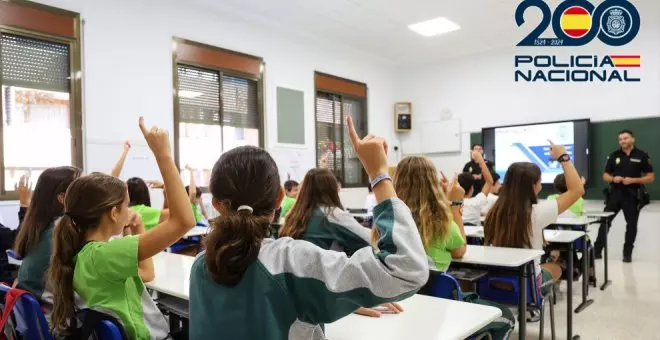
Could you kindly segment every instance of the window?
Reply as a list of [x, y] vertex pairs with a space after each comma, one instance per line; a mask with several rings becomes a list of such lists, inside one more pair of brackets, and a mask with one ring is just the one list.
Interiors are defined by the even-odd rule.
[[358, 187], [367, 185], [368, 179], [357, 156], [353, 150], [345, 121], [346, 116], [351, 116], [359, 136], [367, 135], [366, 102], [366, 85], [323, 74], [316, 73], [315, 81], [316, 87], [316, 126], [317, 166], [326, 166], [342, 179], [344, 187]]
[[1, 177], [0, 198], [15, 199], [14, 186], [23, 175], [28, 175], [33, 183], [46, 168], [67, 165], [82, 166], [80, 78], [80, 57], [76, 27], [80, 20], [77, 14], [31, 3], [0, 2], [0, 11], [7, 12], [8, 16], [0, 16], [0, 69], [1, 89], [0, 100], [2, 116], [0, 128], [0, 155]]
[[[222, 153], [237, 147], [246, 145], [263, 146], [262, 130], [261, 71], [261, 59], [242, 55], [212, 47], [177, 39], [177, 55], [175, 84], [177, 91], [175, 98], [175, 146], [177, 161], [180, 167], [188, 165], [197, 170], [195, 175], [197, 184], [203, 187], [208, 186], [212, 167]], [[257, 63], [257, 67], [245, 68], [231, 62], [232, 58], [243, 58], [250, 63]], [[188, 174], [184, 172], [184, 181], [189, 181]], [[257, 75], [249, 73], [256, 71]]]

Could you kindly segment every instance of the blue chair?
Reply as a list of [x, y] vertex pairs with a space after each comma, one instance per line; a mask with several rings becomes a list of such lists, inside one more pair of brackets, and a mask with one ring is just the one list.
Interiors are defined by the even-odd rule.
[[[49, 327], [40, 304], [31, 294], [26, 294], [21, 296], [14, 306], [13, 312], [16, 324], [16, 331], [25, 339], [31, 339], [52, 340], [53, 338], [49, 331]], [[0, 290], [6, 294], [11, 288], [5, 285], [0, 285]]]
[[462, 299], [462, 295], [459, 283], [454, 277], [446, 273], [442, 272], [431, 273], [433, 282], [432, 282], [429, 293], [432, 296], [447, 299], [461, 301]]
[[22, 260], [14, 251], [13, 249], [7, 249], [6, 252], [7, 256], [17, 260]]
[[86, 338], [94, 334], [94, 340], [120, 340], [129, 339], [124, 337], [124, 331], [116, 324], [117, 320], [107, 314], [94, 310], [88, 309], [84, 309], [77, 312], [77, 318], [84, 321], [78, 337]]
[[95, 330], [98, 340], [123, 340], [121, 332], [115, 324], [108, 320], [104, 320], [99, 323]]
[[[532, 297], [528, 301], [528, 305], [538, 308], [540, 312], [540, 324], [539, 339], [544, 339], [544, 321], [546, 301], [549, 301], [550, 309], [551, 335], [553, 340], [555, 339], [554, 304], [554, 289], [551, 289], [550, 293], [542, 297], [539, 292], [535, 275], [526, 279], [527, 284], [525, 288], [521, 288], [518, 283], [518, 278], [514, 276], [489, 276], [487, 275], [478, 280], [478, 292], [481, 297], [485, 299], [504, 304], [514, 305], [518, 306], [518, 292], [522, 289], [527, 289], [527, 298]], [[510, 290], [498, 289], [494, 284], [503, 284], [513, 289]]]

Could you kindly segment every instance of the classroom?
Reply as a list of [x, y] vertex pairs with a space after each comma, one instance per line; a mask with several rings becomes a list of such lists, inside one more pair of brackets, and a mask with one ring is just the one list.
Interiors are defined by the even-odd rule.
[[660, 293], [660, 181], [655, 180], [653, 159], [660, 158], [660, 4], [657, 0], [417, 0], [405, 2], [390, 0], [116, 0], [0, 0], [0, 328], [7, 339], [262, 339], [359, 340], [430, 339], [659, 339]]

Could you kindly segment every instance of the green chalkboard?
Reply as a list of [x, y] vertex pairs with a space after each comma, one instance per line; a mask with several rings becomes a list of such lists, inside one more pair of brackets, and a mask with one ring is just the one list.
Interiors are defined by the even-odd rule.
[[[617, 139], [619, 131], [626, 129], [633, 131], [636, 139], [636, 146], [647, 152], [652, 159], [660, 161], [660, 117], [649, 118], [600, 122], [592, 122], [590, 132], [590, 153], [589, 176], [590, 180], [586, 187], [586, 191], [585, 198], [592, 199], [603, 199], [603, 190], [607, 185], [601, 180], [605, 164], [610, 153], [614, 151], [619, 147]], [[660, 200], [660, 178], [653, 183], [647, 186], [647, 190], [650, 194], [653, 200]], [[482, 139], [481, 132], [470, 134], [470, 144], [481, 143]], [[545, 190], [540, 194], [541, 198], [553, 193], [552, 190]], [[658, 165], [656, 165], [655, 172], [660, 172]]]
[[305, 145], [304, 120], [304, 95], [303, 91], [294, 90], [281, 87], [277, 87], [277, 139], [279, 143]]

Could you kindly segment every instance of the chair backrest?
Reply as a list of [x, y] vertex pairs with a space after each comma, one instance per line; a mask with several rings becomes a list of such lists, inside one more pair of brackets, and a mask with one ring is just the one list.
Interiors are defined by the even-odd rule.
[[[520, 289], [517, 276], [493, 276], [487, 275], [479, 279], [478, 284], [478, 292], [481, 297], [485, 299], [500, 303], [512, 305], [517, 305], [518, 301], [518, 293]], [[527, 289], [528, 305], [541, 306], [542, 300], [537, 282], [536, 275], [532, 275], [526, 280], [527, 284], [526, 287], [522, 287], [522, 289]], [[506, 284], [512, 288], [512, 291], [495, 288], [496, 283]]]
[[436, 297], [454, 300], [462, 300], [461, 292], [459, 284], [455, 278], [448, 274], [443, 272], [431, 271], [430, 277], [431, 276], [430, 280], [433, 280], [430, 287], [430, 295]]
[[95, 329], [98, 340], [123, 340], [121, 332], [115, 324], [108, 320], [102, 320]]
[[87, 339], [93, 335], [95, 340], [121, 340], [128, 339], [123, 328], [117, 319], [107, 314], [100, 311], [89, 309], [84, 309], [77, 312], [77, 319], [83, 322], [75, 331], [75, 338]]
[[[24, 339], [47, 340], [53, 340], [52, 336], [49, 332], [49, 327], [41, 306], [37, 300], [30, 294], [23, 294], [15, 304], [13, 310], [12, 310], [16, 324], [16, 330]], [[7, 294], [11, 288], [5, 285], [0, 285], [0, 291]]]
[[7, 249], [6, 252], [7, 256], [13, 258], [17, 260], [21, 260], [21, 258], [15, 253], [13, 249]]

